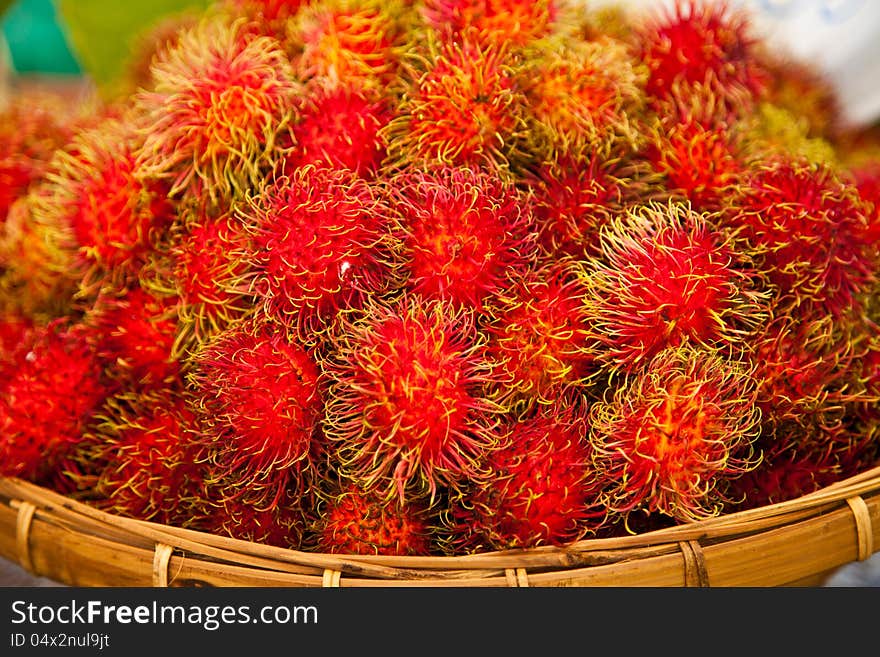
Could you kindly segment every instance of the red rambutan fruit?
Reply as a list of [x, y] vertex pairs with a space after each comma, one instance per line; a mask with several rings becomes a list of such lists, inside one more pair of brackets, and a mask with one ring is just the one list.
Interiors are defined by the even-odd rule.
[[488, 353], [500, 384], [497, 390], [500, 398], [532, 403], [551, 404], [567, 388], [584, 384], [595, 369], [594, 357], [589, 350], [590, 329], [583, 301], [586, 290], [575, 269], [564, 261], [544, 265], [514, 278], [509, 286], [490, 302], [482, 329], [488, 337]]
[[0, 111], [0, 226], [5, 219], [12, 202], [26, 193], [30, 185], [42, 176], [55, 151], [63, 146], [72, 136], [75, 130], [76, 112], [71, 110], [69, 99], [65, 99], [58, 93], [17, 90], [4, 103]]
[[406, 170], [389, 177], [388, 182], [394, 219], [393, 232], [399, 240], [402, 268], [408, 275], [408, 290], [430, 298], [443, 298], [458, 304], [480, 309], [488, 296], [500, 291], [511, 272], [527, 270], [536, 258], [532, 210], [528, 196], [495, 172], [460, 166], [440, 166], [422, 170]]
[[75, 271], [76, 252], [56, 245], [55, 238], [65, 229], [59, 217], [53, 226], [36, 221], [33, 210], [34, 200], [39, 193], [45, 193], [38, 183], [30, 192], [14, 201], [10, 207], [5, 222], [0, 225], [0, 313], [22, 315], [42, 323], [72, 314], [74, 310], [74, 297], [78, 291], [80, 280]]
[[[235, 323], [212, 336], [191, 355], [186, 378], [201, 420], [201, 431], [211, 452], [211, 481], [226, 481], [226, 495], [256, 495], [261, 488], [267, 500], [277, 501], [282, 489], [307, 484], [313, 476], [315, 449], [320, 440], [320, 424], [323, 414], [324, 398], [320, 372], [313, 352], [300, 344], [279, 324], [259, 315]], [[239, 490], [228, 488], [234, 482]]]
[[558, 23], [567, 6], [557, 0], [425, 0], [419, 4], [420, 15], [425, 24], [432, 29], [451, 38], [471, 30], [475, 31], [488, 41], [509, 41], [518, 46], [523, 46], [549, 35], [560, 28]]
[[730, 198], [723, 220], [735, 235], [746, 242], [745, 248], [756, 254], [758, 266], [776, 290], [776, 301], [781, 311], [797, 309], [798, 316], [840, 316], [854, 310], [861, 296], [875, 283], [878, 262], [876, 246], [869, 242], [868, 208], [861, 199], [857, 188], [844, 180], [830, 166], [785, 158], [775, 158], [763, 165], [756, 165], [745, 175]]
[[728, 496], [732, 502], [732, 510], [758, 507], [792, 500], [811, 493], [879, 464], [878, 457], [876, 427], [865, 431], [843, 421], [824, 426], [816, 424], [807, 426], [799, 422], [783, 422], [766, 431], [756, 445], [762, 452], [762, 460], [758, 467], [731, 481]]
[[[287, 49], [291, 47], [288, 43], [290, 25], [297, 17], [301, 9], [309, 4], [309, 0], [223, 0], [215, 4], [215, 7], [232, 12], [236, 15], [246, 17], [249, 22], [249, 28], [259, 34], [271, 37], [280, 42]], [[291, 48], [290, 55], [294, 54]]]
[[389, 123], [393, 115], [390, 101], [385, 95], [364, 89], [358, 84], [346, 81], [332, 82], [325, 78], [314, 78], [306, 85], [292, 130], [295, 144], [281, 164], [285, 172], [306, 164], [336, 168], [349, 168], [362, 177], [374, 177], [381, 167], [386, 155], [385, 145], [379, 134], [382, 127]]
[[687, 346], [669, 348], [657, 354], [640, 373], [630, 376], [618, 387], [609, 390], [607, 397], [591, 406], [590, 419], [597, 466], [606, 473], [608, 484], [602, 496], [602, 503], [612, 512], [626, 515], [637, 510], [665, 515], [686, 522], [718, 515], [726, 507], [725, 482], [756, 467], [761, 458], [753, 452], [753, 444], [759, 436], [761, 415], [756, 402], [757, 385], [750, 365], [745, 361], [733, 359], [715, 350]]
[[[268, 506], [261, 498], [251, 499], [239, 489], [241, 481], [234, 480], [230, 482], [218, 481], [209, 483], [201, 497], [193, 500], [189, 510], [194, 520], [194, 528], [222, 536], [255, 543], [290, 549], [301, 549], [313, 517], [314, 495], [297, 487], [290, 488], [282, 487]], [[226, 491], [225, 487], [236, 489], [233, 495]]]
[[473, 311], [452, 306], [449, 302], [408, 294], [389, 304], [374, 299], [361, 311], [342, 314], [330, 341], [329, 354], [324, 363], [325, 376], [329, 382], [324, 427], [331, 449], [335, 447], [341, 474], [385, 499], [430, 496], [432, 502], [441, 487], [453, 486], [481, 476], [477, 465], [482, 454], [496, 443], [497, 416], [501, 409], [483, 393], [491, 380], [484, 354], [485, 340], [476, 328]]
[[805, 425], [816, 419], [819, 414], [840, 411], [843, 403], [850, 399], [852, 392], [848, 388], [857, 356], [856, 347], [841, 329], [839, 321], [830, 316], [809, 320], [784, 315], [771, 319], [755, 337], [753, 354], [759, 386], [757, 402], [762, 411], [764, 424], [779, 424], [783, 422], [798, 422]]
[[[6, 368], [13, 365], [20, 356], [21, 351], [29, 349], [31, 342], [37, 331], [34, 320], [26, 315], [17, 313], [0, 313], [0, 382], [5, 382], [11, 377], [11, 372], [7, 372]], [[0, 383], [1, 388], [4, 383]]]
[[551, 261], [568, 256], [579, 259], [600, 254], [599, 235], [601, 227], [608, 223], [613, 215], [622, 213], [627, 206], [650, 193], [644, 184], [627, 171], [627, 165], [618, 159], [607, 159], [594, 154], [584, 158], [569, 154], [560, 157], [557, 161], [544, 163], [525, 173], [522, 179], [530, 190], [537, 237], [541, 259]]
[[137, 132], [124, 120], [112, 116], [97, 125], [78, 132], [64, 149], [57, 151], [45, 175], [41, 192], [34, 195], [33, 211], [35, 220], [43, 225], [60, 248], [77, 253], [75, 265], [83, 290], [100, 283], [106, 275], [121, 284], [134, 278], [159, 239], [174, 219], [174, 210], [167, 197], [167, 190], [162, 183], [141, 181], [135, 154], [139, 145]]
[[724, 124], [706, 125], [700, 121], [688, 118], [671, 121], [667, 118], [659, 120], [649, 131], [647, 142], [642, 154], [652, 170], [661, 176], [665, 188], [675, 197], [688, 202], [695, 211], [716, 211], [720, 209], [723, 200], [737, 183], [745, 165], [740, 155], [737, 132]]
[[707, 90], [718, 97], [719, 102], [727, 111], [736, 115], [743, 115], [754, 101], [766, 93], [769, 74], [763, 67], [749, 15], [741, 10], [732, 9], [727, 2], [711, 2], [704, 0], [676, 0], [671, 5], [637, 27], [636, 47], [638, 59], [646, 64], [649, 71], [646, 87], [648, 94], [657, 99], [686, 98], [696, 91]]
[[726, 235], [713, 227], [710, 214], [693, 211], [689, 205], [670, 201], [665, 204], [651, 202], [632, 208], [623, 217], [615, 217], [601, 232], [602, 256], [584, 261], [582, 275], [588, 288], [586, 299], [587, 323], [593, 327], [597, 359], [612, 371], [630, 372], [642, 367], [662, 349], [688, 344], [715, 347], [727, 346], [735, 350], [747, 348], [750, 338], [766, 319], [765, 296], [754, 279], [750, 261], [736, 250]]
[[152, 65], [153, 85], [135, 95], [133, 103], [139, 115], [139, 126], [145, 138], [138, 159], [141, 176], [168, 181], [171, 196], [183, 193], [205, 196], [212, 201], [238, 196], [258, 184], [283, 153], [279, 145], [283, 136], [289, 137], [289, 126], [301, 85], [295, 78], [289, 58], [275, 39], [248, 33], [244, 19], [232, 20], [218, 15], [204, 18], [193, 28], [180, 33], [176, 44], [158, 55]]
[[263, 298], [268, 315], [294, 327], [301, 339], [310, 340], [319, 333], [340, 309], [357, 306], [370, 294], [381, 294], [400, 285], [391, 263], [394, 249], [389, 228], [392, 220], [383, 192], [378, 186], [348, 170], [307, 165], [267, 181], [240, 211], [252, 237], [250, 250], [244, 256], [254, 273], [254, 288], [257, 295]]
[[610, 39], [588, 41], [572, 38], [562, 38], [539, 50], [528, 63], [530, 82], [526, 89], [529, 108], [529, 142], [531, 151], [537, 153], [541, 160], [552, 160], [566, 152], [609, 153], [623, 153], [635, 150], [641, 132], [638, 126], [645, 101], [644, 84], [646, 74], [625, 43]]
[[396, 81], [406, 32], [404, 20], [407, 2], [403, 0], [320, 0], [306, 3], [288, 23], [287, 35], [293, 49], [292, 61], [299, 79], [308, 80], [315, 77], [327, 78], [335, 82], [354, 82], [366, 87], [382, 87]]
[[503, 172], [518, 171], [528, 159], [527, 140], [530, 132], [527, 120], [528, 104], [523, 85], [523, 65], [518, 55], [505, 43], [481, 43], [470, 30], [457, 39], [439, 43], [434, 39], [427, 37], [425, 56], [401, 72], [403, 92], [394, 117], [379, 133], [387, 144], [386, 166], [395, 170], [412, 165], [459, 165], [488, 168]]
[[102, 363], [90, 346], [82, 326], [62, 319], [37, 328], [30, 348], [15, 353], [15, 361], [6, 368], [9, 376], [0, 387], [0, 475], [20, 477], [37, 482], [49, 475], [73, 446], [79, 442], [95, 411], [113, 390], [104, 377]]
[[866, 205], [868, 224], [868, 233], [866, 239], [880, 250], [880, 226], [880, 158], [855, 165], [850, 172], [854, 184], [858, 190], [861, 198]]
[[253, 312], [257, 306], [257, 299], [249, 289], [250, 266], [243, 255], [249, 252], [250, 236], [242, 222], [226, 211], [215, 216], [203, 207], [185, 209], [170, 232], [169, 246], [148, 264], [141, 278], [141, 286], [159, 296], [177, 298], [176, 334], [171, 353], [176, 358], [180, 358], [223, 328]]
[[386, 501], [373, 492], [365, 491], [352, 482], [336, 486], [333, 491], [324, 494], [317, 505], [315, 521], [310, 529], [317, 550], [324, 553], [365, 555], [428, 556], [434, 551], [434, 528], [431, 523], [428, 506], [420, 500]]
[[199, 492], [201, 484], [200, 444], [197, 435], [196, 416], [180, 389], [156, 387], [148, 391], [127, 391], [109, 398], [96, 413], [88, 433], [92, 443], [88, 453], [90, 459], [102, 464], [94, 485], [96, 493], [102, 498], [99, 504], [101, 508], [124, 516], [179, 526], [186, 526], [191, 519], [188, 512], [188, 499]]
[[176, 297], [157, 294], [138, 286], [114, 292], [107, 289], [99, 295], [94, 305], [86, 311], [82, 321], [90, 328], [89, 335], [94, 341], [95, 353], [105, 362], [107, 375], [128, 390], [142, 390], [165, 387], [178, 381], [180, 376], [179, 362], [172, 350], [178, 322], [177, 310], [179, 301]]
[[529, 548], [541, 545], [567, 545], [595, 531], [603, 524], [606, 513], [597, 502], [604, 483], [592, 463], [593, 450], [589, 440], [588, 406], [584, 400], [577, 402], [560, 398], [552, 406], [542, 406], [529, 416], [509, 418], [502, 429], [504, 438], [499, 447], [486, 455], [486, 469], [493, 473], [492, 478], [464, 490], [451, 501], [447, 521], [450, 527], [450, 541], [455, 553], [497, 549]]

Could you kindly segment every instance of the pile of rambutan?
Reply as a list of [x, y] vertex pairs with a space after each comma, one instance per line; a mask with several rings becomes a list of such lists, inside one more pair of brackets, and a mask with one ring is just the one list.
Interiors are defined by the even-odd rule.
[[0, 111], [0, 475], [26, 479], [113, 513], [299, 550], [356, 554], [451, 555], [569, 543], [684, 523], [796, 498], [880, 463], [880, 138], [841, 121], [829, 81], [761, 40], [748, 16], [720, 2], [685, 1], [648, 13], [567, 0], [218, 0], [204, 13], [146, 31], [127, 92], [74, 111], [43, 97], [22, 99]]

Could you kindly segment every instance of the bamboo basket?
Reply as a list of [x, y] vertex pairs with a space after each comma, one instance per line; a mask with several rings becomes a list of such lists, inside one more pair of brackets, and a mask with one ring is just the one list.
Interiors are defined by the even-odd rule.
[[564, 548], [542, 548], [445, 557], [354, 556], [304, 552], [253, 543], [109, 514], [39, 486], [14, 478], [0, 478], [0, 554], [33, 574], [73, 586], [180, 587], [519, 587], [587, 586], [592, 587], [738, 587], [817, 586], [836, 569], [846, 564], [867, 559], [880, 547], [880, 466], [793, 500], [636, 535], [583, 540]]

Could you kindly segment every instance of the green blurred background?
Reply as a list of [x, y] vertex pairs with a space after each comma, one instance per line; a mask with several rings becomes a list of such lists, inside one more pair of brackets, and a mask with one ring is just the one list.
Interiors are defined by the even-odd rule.
[[79, 76], [89, 78], [99, 89], [110, 91], [125, 69], [136, 37], [167, 16], [193, 9], [205, 9], [213, 0], [64, 0], [0, 0], [1, 33], [8, 67], [13, 75]]

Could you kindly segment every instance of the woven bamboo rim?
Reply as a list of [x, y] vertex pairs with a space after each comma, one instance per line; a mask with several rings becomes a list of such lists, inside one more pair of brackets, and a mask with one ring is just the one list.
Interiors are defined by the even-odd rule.
[[633, 536], [582, 540], [564, 549], [548, 547], [453, 557], [411, 557], [334, 555], [285, 549], [112, 515], [28, 482], [13, 478], [0, 478], [0, 555], [21, 565], [27, 572], [73, 586], [150, 586], [413, 587], [522, 587], [526, 586], [709, 587], [817, 586], [838, 567], [868, 558], [880, 548], [880, 466], [793, 500]]

